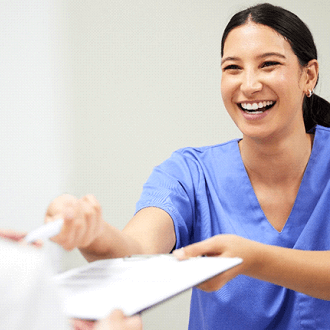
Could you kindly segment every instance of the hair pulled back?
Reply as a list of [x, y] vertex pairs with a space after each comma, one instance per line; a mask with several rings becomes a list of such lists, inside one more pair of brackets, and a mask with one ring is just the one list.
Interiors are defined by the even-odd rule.
[[[317, 51], [312, 34], [306, 24], [297, 16], [291, 12], [281, 7], [272, 5], [267, 3], [263, 3], [246, 9], [234, 15], [226, 27], [223, 34], [221, 44], [221, 56], [223, 56], [224, 43], [230, 31], [237, 27], [245, 24], [249, 21], [267, 26], [281, 34], [290, 44], [301, 65], [306, 67], [310, 61], [317, 58]], [[314, 94], [310, 97], [304, 96], [303, 107], [303, 115], [306, 131], [308, 131], [317, 124], [328, 127], [330, 127], [330, 103], [317, 95]]]

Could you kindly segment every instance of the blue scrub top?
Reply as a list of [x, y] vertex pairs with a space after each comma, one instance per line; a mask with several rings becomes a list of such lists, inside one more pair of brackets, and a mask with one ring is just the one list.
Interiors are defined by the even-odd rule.
[[[174, 152], [170, 158], [155, 168], [145, 185], [140, 199], [137, 204], [136, 212], [143, 208], [151, 206], [165, 210], [173, 219], [177, 241], [176, 249], [206, 239], [215, 235], [229, 233], [267, 244], [303, 250], [330, 250], [330, 129], [316, 125], [314, 142], [311, 155], [306, 169], [291, 213], [282, 231], [278, 232], [269, 222], [262, 211], [242, 161], [238, 145], [238, 139], [214, 146], [198, 148], [185, 148]], [[189, 329], [194, 330], [209, 329], [213, 330], [254, 329], [330, 329], [330, 302], [318, 299], [262, 281], [240, 275], [228, 283], [218, 291], [209, 294], [194, 287], [192, 295]]]

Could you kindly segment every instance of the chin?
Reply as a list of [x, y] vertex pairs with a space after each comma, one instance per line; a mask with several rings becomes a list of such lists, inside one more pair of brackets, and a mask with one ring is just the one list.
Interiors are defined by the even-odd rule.
[[239, 128], [242, 133], [244, 138], [252, 139], [257, 141], [258, 140], [261, 142], [267, 142], [272, 141], [276, 137], [276, 133], [272, 130], [268, 129], [265, 127], [254, 127], [256, 126], [247, 128], [245, 127], [241, 129], [239, 126]]

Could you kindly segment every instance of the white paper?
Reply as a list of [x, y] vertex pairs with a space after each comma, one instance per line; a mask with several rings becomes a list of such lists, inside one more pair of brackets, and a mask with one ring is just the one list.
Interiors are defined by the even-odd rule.
[[53, 279], [53, 275], [52, 268], [47, 255], [43, 249], [37, 249], [32, 247], [20, 245], [14, 242], [4, 239], [0, 239], [0, 249], [1, 253], [0, 264], [0, 330], [59, 330], [70, 329], [68, 320], [62, 309], [62, 302]]
[[80, 268], [72, 270], [56, 276], [56, 280], [60, 287], [63, 295], [66, 316], [84, 319], [100, 319], [106, 317], [113, 309], [121, 309], [127, 316], [131, 316], [180, 293], [216, 275], [241, 263], [243, 259], [235, 258], [201, 257], [180, 261], [171, 255], [156, 255], [149, 257], [137, 257], [114, 259], [97, 261]]

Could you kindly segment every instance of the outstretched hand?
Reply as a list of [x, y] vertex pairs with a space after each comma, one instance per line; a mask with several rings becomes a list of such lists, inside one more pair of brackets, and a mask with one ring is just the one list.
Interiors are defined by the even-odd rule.
[[71, 250], [75, 248], [84, 248], [90, 245], [97, 237], [101, 235], [103, 222], [101, 207], [99, 203], [93, 195], [87, 195], [80, 199], [70, 195], [65, 194], [53, 200], [49, 206], [46, 213], [45, 222], [50, 222], [60, 218], [64, 220], [63, 226], [60, 234], [52, 238], [52, 240], [60, 245], [67, 250]]
[[194, 257], [201, 256], [224, 257], [239, 257], [243, 259], [243, 263], [216, 276], [198, 286], [201, 290], [209, 292], [218, 290], [229, 281], [240, 274], [244, 274], [248, 275], [251, 269], [256, 266], [258, 252], [261, 244], [235, 235], [217, 235], [201, 242], [196, 243], [174, 251], [173, 253], [178, 259], [182, 260]]

